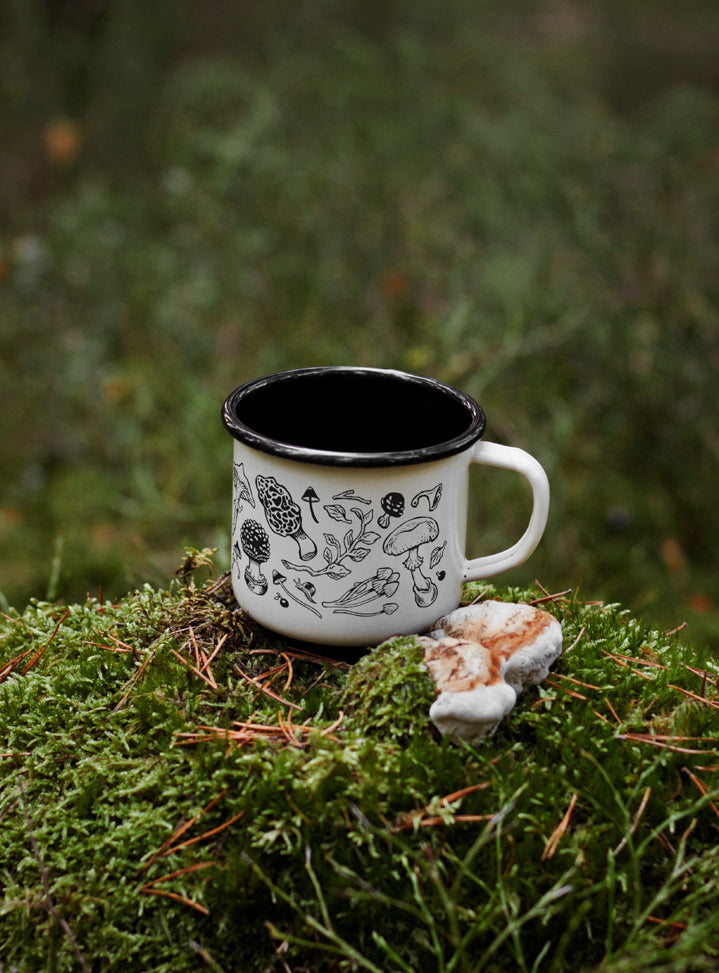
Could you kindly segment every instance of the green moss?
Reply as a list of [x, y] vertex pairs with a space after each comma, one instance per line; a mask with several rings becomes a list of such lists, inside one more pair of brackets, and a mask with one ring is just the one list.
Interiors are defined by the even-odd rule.
[[[0, 772], [3, 963], [21, 972], [77, 970], [79, 962], [67, 928], [90, 970], [259, 971], [278, 969], [448, 970], [509, 969], [595, 970], [704, 969], [717, 961], [719, 870], [716, 766], [717, 709], [685, 693], [715, 697], [716, 667], [703, 651], [651, 630], [617, 607], [584, 604], [567, 596], [543, 604], [561, 620], [567, 649], [549, 681], [525, 694], [491, 741], [475, 748], [437, 737], [426, 716], [433, 695], [415, 638], [391, 639], [351, 666], [302, 652], [248, 622], [232, 604], [226, 579], [198, 586], [191, 580], [166, 592], [145, 588], [112, 605], [38, 603], [0, 619]], [[225, 640], [211, 667], [218, 688], [210, 686], [184, 665]], [[287, 736], [262, 734], [244, 743], [232, 738], [240, 722], [278, 728], [293, 720]], [[270, 688], [298, 710], [257, 691], [238, 671], [257, 679], [285, 664]], [[531, 602], [542, 593], [491, 587], [486, 596]]]
[[405, 740], [414, 735], [428, 735], [430, 726], [428, 710], [436, 695], [431, 679], [423, 663], [423, 650], [414, 636], [391, 639], [374, 649], [356, 663], [348, 677], [340, 703], [350, 713], [349, 726], [361, 733], [372, 733], [388, 739]]

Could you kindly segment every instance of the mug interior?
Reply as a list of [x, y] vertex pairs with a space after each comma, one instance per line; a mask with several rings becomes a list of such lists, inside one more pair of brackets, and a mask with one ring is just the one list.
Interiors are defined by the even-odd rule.
[[235, 390], [224, 403], [223, 418], [226, 428], [237, 439], [266, 452], [332, 464], [383, 465], [421, 462], [458, 453], [482, 436], [486, 418], [477, 403], [465, 393], [437, 381], [396, 371], [345, 367], [326, 367], [288, 371], [258, 379]]

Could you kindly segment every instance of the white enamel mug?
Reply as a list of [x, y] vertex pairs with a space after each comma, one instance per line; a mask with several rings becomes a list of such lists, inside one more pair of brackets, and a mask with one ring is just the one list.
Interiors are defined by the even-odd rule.
[[[239, 605], [262, 626], [295, 639], [335, 645], [373, 645], [394, 635], [425, 632], [436, 618], [458, 607], [463, 582], [494, 576], [525, 561], [538, 544], [547, 522], [550, 484], [540, 463], [523, 450], [480, 440], [487, 420], [472, 397], [439, 381], [391, 370], [342, 366], [293, 369], [251, 381], [229, 394], [222, 411], [224, 425], [234, 439], [232, 549], [232, 586]], [[468, 560], [465, 555], [469, 470], [472, 462], [517, 471], [531, 483], [534, 505], [526, 531], [512, 547], [495, 554]]]

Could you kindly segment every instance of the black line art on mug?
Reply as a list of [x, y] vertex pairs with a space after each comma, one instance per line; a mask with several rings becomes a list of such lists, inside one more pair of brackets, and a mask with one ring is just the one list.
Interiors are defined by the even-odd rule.
[[440, 501], [442, 494], [442, 483], [438, 483], [432, 488], [420, 491], [411, 499], [411, 508], [416, 508], [423, 497], [427, 500], [430, 511], [434, 511], [437, 507]]
[[406, 555], [402, 564], [411, 572], [415, 602], [420, 607], [427, 607], [433, 604], [438, 595], [437, 585], [421, 571], [425, 558], [418, 552], [421, 546], [438, 538], [439, 528], [437, 521], [428, 517], [416, 517], [401, 523], [384, 539], [383, 550], [386, 554], [396, 556]]
[[231, 563], [233, 574], [240, 574], [241, 570], [242, 552], [238, 541], [236, 539], [232, 547], [231, 558]]
[[312, 486], [309, 485], [302, 496], [302, 500], [308, 503], [311, 516], [315, 523], [319, 523], [312, 504], [319, 502], [319, 497]]
[[429, 563], [429, 568], [432, 569], [442, 560], [447, 544], [445, 540], [441, 546], [435, 547], [431, 553]]
[[338, 608], [333, 610], [333, 613], [338, 614], [344, 614], [362, 617], [369, 617], [384, 614], [390, 615], [397, 611], [399, 605], [394, 602], [388, 602], [381, 606], [378, 610], [361, 612], [352, 609]]
[[[286, 569], [309, 573], [314, 576], [326, 575], [332, 579], [339, 580], [350, 575], [351, 571], [343, 562], [347, 559], [356, 562], [362, 561], [370, 552], [370, 546], [380, 539], [380, 535], [376, 532], [368, 529], [374, 517], [372, 510], [364, 511], [354, 506], [350, 511], [358, 520], [357, 526], [346, 531], [341, 539], [328, 532], [324, 532], [325, 547], [323, 551], [324, 567], [314, 568], [307, 565], [295, 564], [283, 558], [282, 563]], [[330, 505], [324, 508], [333, 519], [343, 523], [354, 524], [341, 505]]]
[[[276, 570], [272, 571], [272, 583], [284, 593], [284, 600], [291, 600], [302, 607], [307, 609], [320, 618], [323, 617], [317, 608], [305, 601], [303, 602], [298, 598], [288, 589], [286, 584], [287, 580], [287, 576]], [[283, 603], [282, 597], [280, 595], [280, 602]]]
[[283, 537], [291, 536], [298, 545], [300, 559], [304, 561], [311, 560], [317, 553], [316, 543], [306, 534], [302, 524], [302, 516], [299, 506], [295, 503], [286, 487], [278, 483], [275, 477], [257, 475], [255, 480], [260, 501], [265, 511], [268, 523], [273, 532]]
[[269, 536], [263, 527], [256, 520], [248, 519], [243, 522], [240, 531], [240, 541], [242, 549], [247, 557], [249, 562], [243, 574], [248, 587], [255, 593], [259, 595], [264, 595], [268, 588], [267, 578], [263, 574], [261, 565], [270, 559], [270, 549]]
[[352, 521], [348, 516], [345, 507], [339, 504], [329, 504], [324, 506], [325, 513], [331, 518], [336, 521], [342, 522], [351, 526]]
[[307, 580], [303, 581], [297, 578], [295, 578], [293, 582], [295, 586], [306, 599], [312, 604], [316, 604], [315, 596], [317, 592], [316, 586], [312, 582]]
[[383, 497], [381, 501], [381, 505], [383, 512], [378, 519], [378, 525], [382, 528], [388, 528], [391, 518], [400, 518], [404, 512], [405, 506], [405, 500], [403, 494], [396, 492], [390, 492]]
[[400, 577], [399, 573], [388, 567], [382, 567], [372, 576], [356, 582], [338, 598], [334, 600], [321, 602], [324, 607], [331, 607], [334, 613], [363, 614], [379, 614], [386, 611], [385, 607], [381, 611], [357, 612], [358, 608], [369, 605], [374, 601], [390, 598], [395, 594], [399, 585]]
[[355, 493], [354, 489], [349, 489], [333, 495], [332, 499], [337, 500], [345, 500], [362, 503], [366, 505], [370, 505], [372, 501], [361, 496]]
[[232, 532], [234, 534], [239, 516], [243, 509], [243, 505], [246, 501], [254, 510], [255, 506], [255, 502], [248, 479], [245, 473], [243, 463], [233, 463], [233, 496], [234, 500], [233, 505]]

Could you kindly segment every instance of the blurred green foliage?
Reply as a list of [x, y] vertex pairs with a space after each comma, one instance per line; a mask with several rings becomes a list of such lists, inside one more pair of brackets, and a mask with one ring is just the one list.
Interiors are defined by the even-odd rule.
[[[219, 421], [219, 405], [234, 385], [268, 371], [311, 364], [355, 363], [404, 368], [457, 384], [478, 398], [489, 416], [488, 438], [526, 447], [546, 465], [553, 486], [553, 507], [546, 537], [530, 562], [504, 580], [580, 588], [584, 596], [616, 599], [666, 628], [688, 620], [692, 637], [719, 643], [718, 522], [713, 516], [719, 455], [714, 389], [719, 360], [719, 66], [719, 7], [695, 0], [676, 8], [666, 2], [430, 2], [185, 3], [168, 0], [10, 0], [0, 12], [0, 317], [0, 471], [0, 592], [17, 606], [33, 595], [79, 599], [89, 590], [115, 596], [143, 580], [166, 583], [185, 545], [218, 547], [227, 560], [230, 495], [230, 443]], [[523, 484], [493, 470], [476, 474], [469, 543], [473, 555], [513, 542], [529, 514]]]

